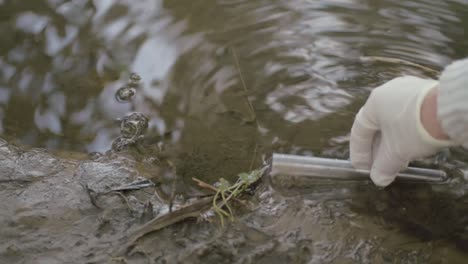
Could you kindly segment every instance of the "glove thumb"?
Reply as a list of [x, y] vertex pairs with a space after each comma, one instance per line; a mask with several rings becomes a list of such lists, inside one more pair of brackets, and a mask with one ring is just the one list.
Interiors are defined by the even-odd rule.
[[401, 159], [398, 154], [394, 152], [390, 146], [389, 141], [382, 137], [375, 140], [374, 145], [374, 157], [372, 166], [370, 174], [371, 179], [374, 183], [376, 185], [380, 187], [386, 187], [395, 180], [397, 174], [402, 170], [408, 166], [409, 161]]

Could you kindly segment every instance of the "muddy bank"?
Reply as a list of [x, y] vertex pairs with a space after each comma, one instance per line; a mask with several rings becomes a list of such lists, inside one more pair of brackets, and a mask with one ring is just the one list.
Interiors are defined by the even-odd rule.
[[[141, 190], [98, 195], [145, 177], [155, 179], [155, 175], [147, 175], [139, 169], [139, 162], [127, 155], [110, 153], [95, 157], [63, 158], [41, 149], [24, 150], [1, 140], [0, 147], [0, 228], [0, 263], [126, 263], [225, 263], [461, 263], [467, 256], [462, 249], [465, 212], [463, 198], [436, 191], [430, 186], [397, 185], [385, 191], [376, 190], [367, 182], [342, 183], [318, 182], [315, 186], [293, 191], [271, 187], [267, 176], [253, 195], [242, 197], [246, 204], [235, 209], [236, 219], [222, 229], [217, 219], [209, 212], [198, 218], [189, 218], [141, 237], [124, 255], [118, 249], [127, 243], [126, 236], [150, 219], [168, 214], [168, 202], [155, 192], [159, 187], [152, 187]], [[175, 199], [174, 208], [179, 208], [192, 202]], [[458, 206], [452, 201], [458, 197]]]

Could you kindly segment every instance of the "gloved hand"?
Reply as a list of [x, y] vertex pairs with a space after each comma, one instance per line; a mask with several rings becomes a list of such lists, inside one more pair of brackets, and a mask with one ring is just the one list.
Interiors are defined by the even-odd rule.
[[442, 148], [452, 145], [451, 141], [435, 139], [426, 131], [421, 122], [420, 111], [422, 103], [427, 93], [439, 83], [434, 80], [428, 80], [409, 76], [394, 79], [374, 89], [367, 101], [357, 114], [351, 130], [350, 145], [350, 157], [352, 165], [356, 168], [369, 170], [372, 181], [378, 186], [384, 187], [393, 182], [398, 172], [406, 168], [409, 162], [417, 158], [428, 156], [435, 153]]

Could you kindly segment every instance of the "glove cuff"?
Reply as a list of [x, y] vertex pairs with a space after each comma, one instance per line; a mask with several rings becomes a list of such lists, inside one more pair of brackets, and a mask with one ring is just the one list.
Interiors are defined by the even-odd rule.
[[468, 146], [468, 91], [467, 87], [468, 81], [468, 58], [453, 62], [452, 64], [448, 65], [440, 75], [437, 102], [437, 114], [444, 132], [454, 141], [463, 146]]
[[421, 120], [421, 110], [423, 102], [427, 94], [433, 89], [437, 86], [437, 82], [435, 82], [422, 88], [418, 95], [416, 103], [416, 121], [417, 119], [416, 125], [418, 133], [421, 139], [426, 143], [436, 148], [443, 148], [458, 145], [454, 141], [450, 140], [443, 140], [437, 139], [430, 135], [428, 131], [424, 127]]

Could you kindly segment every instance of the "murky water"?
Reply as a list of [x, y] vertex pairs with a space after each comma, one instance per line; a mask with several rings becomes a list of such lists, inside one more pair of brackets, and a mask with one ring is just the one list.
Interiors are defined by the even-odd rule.
[[[430, 1], [365, 0], [303, 1], [192, 0], [88, 1], [34, 0], [26, 1], [0, 0], [0, 136], [10, 142], [62, 151], [101, 152], [138, 143], [141, 159], [164, 156], [171, 160], [183, 180], [189, 181], [192, 176], [214, 181], [220, 177], [230, 178], [261, 164], [262, 156], [272, 151], [346, 158], [348, 145], [347, 136], [355, 114], [372, 88], [394, 77], [406, 74], [435, 78], [434, 74], [411, 66], [361, 61], [361, 56], [379, 56], [403, 59], [439, 70], [451, 61], [468, 55], [468, 2], [464, 0]], [[403, 196], [401, 188], [387, 196], [370, 191], [362, 196], [354, 196], [362, 187], [337, 186], [315, 189], [315, 193], [332, 194], [339, 202], [302, 207], [290, 215], [294, 219], [325, 211], [331, 214], [351, 199], [358, 214], [385, 215], [385, 219], [404, 219], [406, 213], [393, 210], [419, 197], [424, 202], [441, 200], [460, 211], [451, 199], [454, 192], [459, 200], [465, 193], [465, 187], [456, 180], [453, 191], [442, 188], [442, 198], [424, 188], [420, 192], [431, 197]], [[332, 254], [312, 257], [318, 251], [333, 251], [335, 247], [346, 248], [346, 242], [339, 246], [316, 241], [308, 253], [297, 253], [307, 259], [296, 262], [322, 263], [341, 260]], [[282, 218], [270, 230], [280, 242], [287, 221], [303, 233], [293, 241], [307, 244], [307, 237], [319, 238], [315, 232], [288, 218]], [[148, 127], [130, 128], [146, 134], [141, 140], [131, 136], [121, 137], [121, 120], [134, 120], [134, 113], [142, 113], [148, 120]], [[363, 253], [368, 262], [371, 258], [370, 250], [379, 240], [360, 240], [358, 232], [352, 240], [356, 248], [344, 250], [355, 257]], [[420, 224], [432, 211], [423, 206], [408, 222]], [[255, 241], [266, 243], [267, 237], [246, 238], [251, 248], [264, 251]], [[382, 198], [384, 206], [368, 205], [376, 196]], [[309, 195], [304, 203], [314, 204], [318, 195]], [[133, 72], [142, 77], [138, 84], [130, 85], [134, 79]], [[429, 222], [429, 234], [436, 233], [437, 226]], [[346, 261], [365, 262], [359, 256]], [[397, 196], [402, 203], [387, 203]], [[125, 99], [116, 101], [118, 90]], [[179, 192], [193, 191], [189, 186]], [[387, 254], [401, 254], [395, 251]]]

